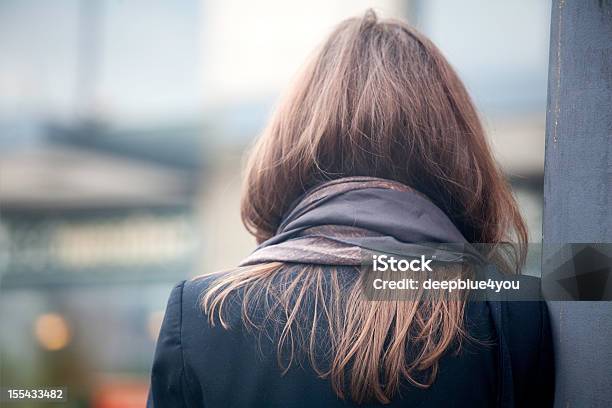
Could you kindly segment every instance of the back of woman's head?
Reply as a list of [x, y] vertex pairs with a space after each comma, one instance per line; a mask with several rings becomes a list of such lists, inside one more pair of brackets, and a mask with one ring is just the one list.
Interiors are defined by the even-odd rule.
[[349, 176], [373, 176], [402, 182], [426, 195], [447, 214], [470, 242], [494, 244], [512, 238], [524, 245], [526, 238], [526, 231], [515, 202], [493, 158], [476, 111], [461, 81], [437, 48], [426, 38], [404, 23], [393, 20], [378, 20], [374, 12], [368, 11], [363, 18], [352, 18], [341, 23], [305, 67], [280, 105], [250, 156], [246, 176], [242, 207], [243, 222], [260, 242], [272, 236], [291, 203], [308, 189], [323, 181]]
[[[463, 85], [444, 57], [430, 41], [402, 22], [391, 20], [380, 20], [369, 10], [363, 18], [348, 19], [339, 25], [300, 74], [294, 86], [284, 98], [253, 151], [248, 164], [242, 206], [243, 222], [260, 243], [274, 235], [292, 203], [309, 189], [328, 180], [352, 176], [371, 176], [400, 182], [420, 192], [443, 210], [469, 242], [495, 245], [515, 239], [519, 244], [510, 265], [519, 266], [524, 255], [526, 230], [512, 195], [495, 163], [474, 107]], [[354, 280], [348, 284], [340, 283], [347, 269], [273, 263], [244, 267], [220, 276], [211, 286], [203, 298], [203, 306], [212, 322], [219, 321], [224, 325], [224, 305], [232, 294], [240, 293], [243, 319], [247, 326], [263, 329], [271, 324], [275, 329], [280, 363], [290, 365], [298, 349], [304, 349], [319, 375], [330, 378], [337, 394], [361, 402], [373, 399], [388, 403], [405, 380], [422, 387], [430, 385], [435, 378], [440, 358], [463, 336], [464, 298], [450, 298], [444, 294], [408, 301], [370, 301], [363, 299], [361, 286]], [[329, 362], [322, 367], [318, 365], [319, 341], [327, 338], [325, 355]]]

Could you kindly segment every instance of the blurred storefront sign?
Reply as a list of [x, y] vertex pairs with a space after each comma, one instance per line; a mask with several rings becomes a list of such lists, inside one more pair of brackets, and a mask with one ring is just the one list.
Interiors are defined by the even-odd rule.
[[172, 210], [147, 212], [141, 210], [134, 213], [127, 212], [94, 214], [89, 213], [70, 216], [65, 214], [53, 217], [45, 216], [13, 216], [4, 220], [2, 224], [4, 245], [0, 248], [0, 261], [4, 271], [0, 276], [0, 286], [4, 289], [15, 287], [67, 286], [89, 284], [125, 283], [132, 281], [175, 281], [178, 273], [190, 270], [200, 244], [194, 217], [188, 210]]

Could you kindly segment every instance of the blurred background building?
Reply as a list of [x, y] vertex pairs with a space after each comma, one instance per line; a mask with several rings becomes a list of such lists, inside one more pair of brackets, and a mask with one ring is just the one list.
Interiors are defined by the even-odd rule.
[[407, 19], [435, 42], [462, 76], [482, 115], [497, 156], [513, 186], [529, 225], [532, 242], [541, 241], [542, 189], [550, 1], [353, 0], [296, 2], [272, 0], [254, 2], [234, 0], [98, 0], [63, 0], [57, 1], [5, 0], [0, 3], [0, 315], [0, 385], [68, 385], [69, 407], [143, 407], [154, 344], [169, 291], [174, 283], [205, 272], [233, 266], [255, 246], [239, 220], [240, 171], [244, 152], [263, 126], [277, 98], [307, 56], [338, 21], [373, 7], [383, 16]]

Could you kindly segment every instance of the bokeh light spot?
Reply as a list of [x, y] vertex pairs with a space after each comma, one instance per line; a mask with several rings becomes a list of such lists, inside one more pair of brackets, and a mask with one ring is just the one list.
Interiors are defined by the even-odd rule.
[[71, 333], [70, 328], [66, 320], [62, 315], [55, 313], [47, 313], [39, 316], [34, 323], [34, 334], [40, 346], [49, 351], [56, 351], [65, 348], [71, 340]]

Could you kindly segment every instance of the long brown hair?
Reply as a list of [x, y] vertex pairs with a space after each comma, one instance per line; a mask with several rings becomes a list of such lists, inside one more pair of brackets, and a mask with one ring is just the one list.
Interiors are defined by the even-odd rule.
[[[247, 168], [242, 201], [242, 219], [248, 230], [261, 242], [273, 236], [290, 205], [307, 190], [327, 180], [350, 176], [371, 176], [399, 181], [423, 193], [448, 215], [469, 242], [492, 244], [493, 249], [507, 242], [514, 242], [503, 266], [517, 271], [524, 261], [527, 232], [513, 196], [494, 160], [476, 111], [462, 82], [434, 44], [405, 23], [394, 20], [379, 20], [371, 10], [364, 17], [348, 19], [339, 25], [305, 67], [273, 116], [251, 153]], [[465, 301], [441, 296], [422, 297], [413, 301], [369, 301], [360, 296], [359, 284], [340, 285], [342, 270], [309, 266], [296, 267], [275, 263], [242, 268], [220, 275], [204, 295], [203, 304], [212, 324], [220, 321], [225, 327], [224, 305], [231, 294], [241, 292], [243, 320], [247, 326], [261, 329], [271, 323], [279, 327], [277, 340], [279, 363], [287, 369], [301, 348], [305, 351], [316, 371], [323, 377], [330, 378], [337, 395], [362, 402], [374, 399], [386, 404], [396, 394], [403, 379], [425, 388], [434, 382], [440, 357], [465, 336], [462, 326]], [[318, 363], [316, 342], [323, 331], [329, 340], [329, 364], [323, 367]], [[267, 315], [283, 318], [256, 320], [252, 312], [261, 306], [268, 309]], [[491, 249], [485, 256], [497, 257]], [[407, 355], [406, 345], [413, 351]]]

